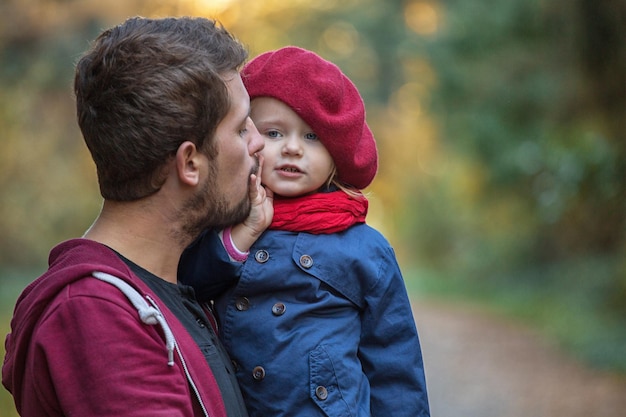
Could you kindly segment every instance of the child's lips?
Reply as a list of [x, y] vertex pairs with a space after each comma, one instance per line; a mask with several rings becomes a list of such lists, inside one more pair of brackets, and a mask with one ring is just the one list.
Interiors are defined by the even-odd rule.
[[289, 178], [296, 177], [297, 177], [303, 174], [303, 171], [298, 168], [297, 166], [291, 165], [285, 165], [275, 168], [279, 175]]
[[284, 167], [279, 169], [282, 171], [289, 172], [300, 172], [300, 170], [298, 168], [294, 167]]

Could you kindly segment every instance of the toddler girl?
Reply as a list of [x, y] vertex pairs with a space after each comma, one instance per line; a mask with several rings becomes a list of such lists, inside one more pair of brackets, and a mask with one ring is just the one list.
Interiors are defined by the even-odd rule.
[[243, 68], [242, 77], [251, 99], [251, 117], [265, 141], [261, 178], [263, 185], [274, 193], [274, 216], [268, 229], [248, 248], [256, 236], [244, 236], [251, 230], [240, 225], [218, 232], [209, 231], [187, 250], [180, 267], [180, 279], [196, 288], [198, 296], [207, 300], [228, 283], [233, 285], [215, 299], [214, 305], [220, 324], [220, 336], [236, 367], [237, 376], [251, 417], [286, 416], [353, 416], [410, 417], [429, 416], [429, 411], [420, 343], [404, 283], [393, 249], [381, 234], [365, 223], [368, 201], [360, 191], [371, 183], [377, 171], [377, 151], [374, 138], [365, 120], [365, 108], [358, 90], [337, 66], [308, 51], [293, 46], [259, 55]]

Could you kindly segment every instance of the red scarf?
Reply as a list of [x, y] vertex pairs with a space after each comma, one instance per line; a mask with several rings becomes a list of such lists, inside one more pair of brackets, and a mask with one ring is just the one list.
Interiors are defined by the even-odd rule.
[[274, 200], [274, 217], [269, 228], [273, 229], [318, 234], [329, 234], [342, 231], [357, 223], [364, 223], [368, 208], [368, 200], [363, 196], [357, 199], [352, 198], [342, 191], [335, 191], [326, 193], [320, 193], [294, 198], [284, 198], [276, 196]]

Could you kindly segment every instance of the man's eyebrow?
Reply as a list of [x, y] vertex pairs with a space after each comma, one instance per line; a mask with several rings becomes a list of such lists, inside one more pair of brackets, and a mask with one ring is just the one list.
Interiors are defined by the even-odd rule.
[[242, 119], [242, 124], [246, 124], [248, 119], [250, 118], [251, 112], [249, 107], [247, 112]]

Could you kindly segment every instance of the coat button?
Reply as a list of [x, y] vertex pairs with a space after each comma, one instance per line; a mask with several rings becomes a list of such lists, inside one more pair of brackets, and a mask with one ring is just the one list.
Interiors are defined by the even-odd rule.
[[286, 310], [286, 305], [285, 307], [284, 303], [278, 302], [272, 306], [272, 314], [276, 316], [280, 316], [284, 314]]
[[328, 393], [327, 389], [323, 386], [318, 386], [315, 390], [315, 394], [318, 399], [322, 400], [322, 401], [327, 399], [328, 395]]
[[260, 381], [260, 380], [264, 379], [265, 375], [265, 371], [263, 367], [259, 366], [257, 366], [253, 369], [252, 374], [253, 378]]
[[269, 259], [269, 253], [265, 250], [258, 250], [255, 254], [255, 260], [260, 263], [264, 263], [268, 261]]
[[307, 269], [312, 267], [313, 265], [313, 259], [308, 255], [302, 255], [300, 258], [300, 265], [305, 268]]
[[249, 301], [246, 297], [240, 297], [236, 299], [235, 306], [238, 311], [246, 311], [248, 310], [250, 306], [250, 302]]

